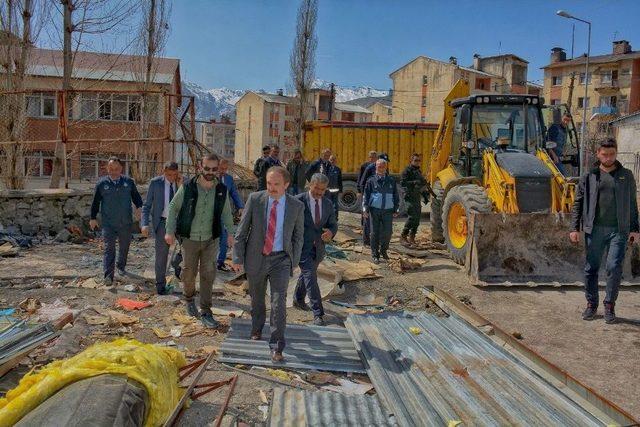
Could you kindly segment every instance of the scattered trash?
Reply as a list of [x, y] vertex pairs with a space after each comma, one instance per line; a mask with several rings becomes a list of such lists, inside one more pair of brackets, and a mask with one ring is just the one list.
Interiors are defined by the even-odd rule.
[[514, 331], [513, 333], [512, 331], [512, 336], [517, 339], [520, 340], [524, 339], [523, 335], [519, 332], [518, 331]]
[[212, 309], [212, 314], [219, 316], [240, 317], [244, 314], [244, 310], [240, 308], [232, 306], [222, 306], [218, 307], [214, 306]]
[[124, 286], [124, 290], [128, 292], [134, 292], [136, 289], [137, 288], [133, 285], [129, 284]]
[[74, 316], [77, 314], [77, 310], [72, 310], [65, 302], [60, 299], [56, 299], [53, 303], [49, 304], [43, 302], [37, 312], [39, 321], [43, 322], [56, 320], [66, 313], [71, 312]]
[[120, 298], [116, 301], [116, 305], [117, 305], [129, 311], [142, 309], [153, 305], [149, 302], [145, 301], [139, 301], [133, 300], [126, 298]]
[[196, 319], [192, 317], [185, 314], [184, 315], [183, 309], [179, 308], [172, 313], [172, 319], [183, 325], [188, 325], [193, 323], [197, 320]]
[[156, 301], [169, 304], [176, 305], [180, 304], [180, 297], [179, 297], [175, 295], [159, 295], [157, 296], [156, 297]]
[[15, 313], [15, 309], [13, 308], [8, 308], [6, 309], [1, 309], [0, 312], [0, 316], [10, 316], [14, 314]]
[[31, 314], [35, 313], [41, 306], [41, 302], [37, 299], [35, 298], [29, 297], [27, 298], [18, 304], [19, 308], [24, 312]]
[[[139, 322], [139, 318], [135, 316], [128, 315], [117, 311], [96, 306], [89, 307], [101, 316], [92, 316], [85, 313], [84, 317], [87, 319], [87, 323], [91, 324], [90, 320], [96, 324], [105, 324], [114, 325], [119, 324], [125, 326], [131, 325]], [[107, 319], [107, 323], [103, 323], [105, 318]]]
[[155, 327], [151, 329], [157, 337], [161, 339], [165, 339], [171, 336], [171, 333], [159, 328]]
[[387, 300], [387, 305], [394, 307], [395, 307], [401, 304], [402, 302], [399, 298], [394, 296], [390, 296]]
[[103, 282], [98, 279], [94, 277], [90, 277], [83, 280], [73, 281], [69, 282], [64, 286], [69, 287], [74, 287], [92, 289], [104, 288]]
[[460, 425], [462, 425], [462, 421], [456, 420], [449, 420], [448, 423], [447, 427], [456, 427]]
[[408, 258], [403, 256], [399, 258], [390, 261], [388, 265], [391, 270], [397, 273], [403, 274], [405, 271], [414, 270], [419, 268], [427, 262], [424, 260]]
[[372, 293], [365, 295], [361, 296], [359, 295], [356, 299], [355, 306], [384, 306], [386, 303], [384, 298], [380, 296], [376, 296], [376, 295]]
[[413, 335], [419, 335], [423, 332], [422, 331], [420, 328], [416, 327], [410, 327], [409, 330]]
[[303, 377], [305, 381], [317, 385], [321, 385], [333, 383], [337, 380], [336, 376], [332, 374], [327, 372], [323, 372], [311, 371], [312, 372], [305, 373]]
[[346, 395], [362, 395], [368, 392], [373, 389], [373, 385], [353, 382], [343, 378], [338, 378], [334, 381], [338, 384], [336, 385], [331, 385], [323, 386], [322, 389], [339, 393]]
[[182, 333], [182, 327], [172, 327], [170, 331], [170, 335], [176, 338], [180, 337]]
[[261, 421], [265, 421], [268, 419], [269, 413], [269, 405], [261, 405], [257, 408], [262, 412], [263, 416], [263, 420]]
[[296, 378], [295, 377], [294, 375], [286, 371], [279, 369], [266, 368], [267, 373], [273, 377], [279, 379], [283, 381], [291, 381]]
[[461, 295], [457, 297], [458, 300], [466, 305], [471, 306], [472, 306], [472, 302], [470, 296], [466, 295]]
[[7, 242], [1, 245], [0, 246], [0, 257], [14, 257], [18, 255], [19, 251], [19, 247], [14, 247], [11, 243]]
[[259, 391], [259, 395], [261, 400], [263, 403], [268, 405], [269, 403], [269, 401], [265, 392], [261, 389]]

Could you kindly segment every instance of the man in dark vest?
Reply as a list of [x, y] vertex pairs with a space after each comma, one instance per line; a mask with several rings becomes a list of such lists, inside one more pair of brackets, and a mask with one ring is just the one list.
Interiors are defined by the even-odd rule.
[[[200, 314], [204, 325], [210, 328], [216, 328], [218, 324], [211, 311], [212, 299], [212, 289], [216, 274], [215, 261], [217, 255], [219, 239], [223, 226], [228, 230], [228, 245], [232, 246], [235, 229], [226, 186], [218, 180], [219, 157], [214, 154], [208, 154], [200, 163], [199, 174], [187, 181], [176, 193], [169, 206], [169, 213], [166, 224], [166, 242], [170, 245], [174, 244], [176, 236], [181, 239], [184, 262], [184, 269], [182, 275], [185, 298], [189, 315], [196, 317]], [[200, 304], [201, 312], [199, 314], [194, 301], [195, 291], [195, 279], [199, 268], [200, 276]]]
[[266, 189], [266, 174], [268, 167], [266, 163], [268, 158], [270, 157], [271, 149], [270, 145], [265, 145], [262, 150], [262, 156], [255, 161], [253, 173], [258, 179], [258, 186], [257, 191], [261, 191]]

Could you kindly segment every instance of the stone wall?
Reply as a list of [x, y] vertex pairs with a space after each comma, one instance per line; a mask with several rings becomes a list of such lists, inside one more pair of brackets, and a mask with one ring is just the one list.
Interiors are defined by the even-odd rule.
[[[26, 190], [0, 191], [0, 224], [5, 228], [13, 229], [19, 233], [32, 236], [37, 235], [46, 235], [55, 236], [61, 231], [72, 226], [77, 227], [84, 231], [88, 230], [88, 226], [90, 218], [90, 208], [93, 197], [93, 190], [63, 189], [40, 189], [36, 190]], [[245, 201], [250, 192], [254, 190], [253, 183], [238, 182], [238, 187], [242, 197]], [[146, 192], [146, 187], [138, 187], [144, 199]]]

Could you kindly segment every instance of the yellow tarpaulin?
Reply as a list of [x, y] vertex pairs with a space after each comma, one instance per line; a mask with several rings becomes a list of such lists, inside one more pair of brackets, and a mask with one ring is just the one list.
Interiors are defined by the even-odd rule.
[[9, 391], [4, 398], [0, 399], [0, 426], [12, 425], [62, 388], [76, 381], [104, 374], [115, 374], [124, 375], [144, 385], [149, 395], [149, 405], [145, 426], [160, 426], [169, 416], [182, 397], [183, 391], [178, 384], [178, 370], [187, 363], [181, 352], [175, 349], [144, 343], [128, 339], [118, 339], [108, 343], [98, 343], [71, 358], [53, 362], [38, 371], [32, 371], [24, 376], [17, 387]]

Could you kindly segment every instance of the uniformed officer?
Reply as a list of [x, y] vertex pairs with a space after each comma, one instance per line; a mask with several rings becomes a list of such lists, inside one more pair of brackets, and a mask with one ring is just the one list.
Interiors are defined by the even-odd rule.
[[400, 239], [401, 244], [407, 246], [415, 244], [415, 237], [420, 222], [421, 212], [421, 197], [423, 189], [426, 184], [426, 180], [422, 175], [420, 168], [421, 158], [419, 154], [415, 153], [411, 155], [411, 162], [404, 170], [401, 177], [401, 185], [404, 191], [404, 197], [408, 218], [403, 229]]

